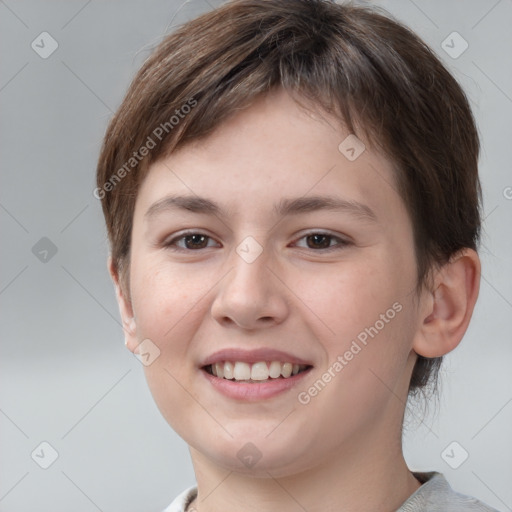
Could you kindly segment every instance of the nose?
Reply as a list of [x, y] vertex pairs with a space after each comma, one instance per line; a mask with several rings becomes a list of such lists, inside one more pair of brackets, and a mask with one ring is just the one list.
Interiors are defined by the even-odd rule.
[[233, 250], [233, 267], [221, 281], [211, 308], [212, 317], [219, 323], [225, 327], [236, 326], [248, 330], [252, 330], [270, 327], [283, 322], [288, 315], [289, 302], [286, 296], [286, 288], [276, 276], [277, 272], [269, 267], [270, 262], [265, 250], [255, 261], [248, 263]]

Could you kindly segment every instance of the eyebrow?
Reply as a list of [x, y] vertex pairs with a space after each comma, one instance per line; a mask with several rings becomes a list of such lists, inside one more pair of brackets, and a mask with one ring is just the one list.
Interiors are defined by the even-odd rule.
[[[302, 197], [291, 199], [283, 199], [274, 205], [273, 212], [278, 216], [283, 217], [289, 215], [308, 213], [319, 210], [342, 211], [362, 220], [377, 222], [377, 216], [371, 208], [362, 203], [333, 196], [314, 196]], [[163, 212], [181, 209], [197, 213], [225, 217], [229, 216], [218, 204], [211, 200], [203, 197], [195, 196], [172, 195], [164, 197], [153, 204], [149, 207], [145, 214], [145, 218], [149, 219]]]

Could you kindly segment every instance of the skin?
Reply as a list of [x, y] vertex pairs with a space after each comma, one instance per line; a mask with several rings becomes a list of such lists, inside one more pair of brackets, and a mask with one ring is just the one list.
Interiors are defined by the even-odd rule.
[[[354, 161], [349, 161], [337, 148], [349, 133], [331, 117], [300, 108], [286, 92], [278, 90], [258, 99], [250, 108], [241, 111], [206, 138], [188, 145], [153, 165], [138, 193], [133, 223], [129, 297], [123, 288], [110, 260], [109, 268], [116, 287], [128, 348], [135, 353], [141, 340], [150, 339], [161, 353], [144, 371], [152, 394], [165, 419], [189, 445], [199, 492], [192, 511], [294, 511], [298, 510], [393, 511], [420, 486], [405, 464], [401, 444], [401, 428], [409, 382], [417, 354], [438, 357], [456, 348], [466, 330], [478, 294], [480, 266], [477, 254], [468, 248], [434, 274], [433, 288], [416, 295], [416, 268], [411, 220], [396, 189], [392, 163], [369, 147]], [[313, 368], [297, 387], [266, 400], [243, 402], [220, 395], [202, 375], [199, 365], [209, 354], [228, 347], [255, 348], [270, 347], [289, 352], [312, 362]], [[321, 210], [279, 217], [271, 209], [281, 199], [326, 194], [362, 203], [376, 213], [374, 221], [342, 211]], [[402, 308], [308, 404], [301, 404], [296, 397], [315, 383], [349, 347], [358, 334], [371, 326], [397, 302]], [[145, 214], [151, 206], [169, 194], [200, 196], [217, 202], [227, 213], [223, 216], [173, 209], [162, 210], [148, 218]], [[235, 248], [249, 235], [264, 249], [251, 264], [240, 257]], [[246, 467], [236, 455], [248, 442], [254, 444], [261, 457], [253, 467]], [[188, 229], [209, 236], [200, 248], [182, 237], [178, 247], [167, 244]], [[307, 238], [317, 232], [333, 235], [329, 238]], [[323, 243], [335, 248], [329, 252], [317, 247]]]

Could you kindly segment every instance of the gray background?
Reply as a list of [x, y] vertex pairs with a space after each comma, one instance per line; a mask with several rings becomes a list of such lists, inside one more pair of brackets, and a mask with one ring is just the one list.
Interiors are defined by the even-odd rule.
[[[99, 202], [93, 197], [95, 164], [106, 123], [119, 104], [132, 76], [165, 32], [216, 4], [197, 0], [181, 7], [177, 1], [5, 1], [0, 1], [0, 28], [1, 54], [0, 83], [2, 182], [0, 197], [1, 249], [0, 302], [2, 314], [0, 377], [0, 511], [159, 511], [194, 480], [187, 447], [161, 417], [147, 388], [140, 362], [125, 349], [113, 289], [106, 270], [107, 246]], [[437, 52], [468, 93], [482, 136], [481, 174], [484, 188], [483, 272], [480, 296], [471, 326], [461, 346], [446, 358], [440, 402], [426, 417], [418, 406], [406, 416], [405, 456], [412, 469], [441, 470], [458, 491], [475, 495], [502, 511], [512, 510], [512, 349], [511, 340], [512, 298], [511, 251], [512, 191], [511, 154], [512, 74], [510, 65], [512, 0], [434, 1], [391, 1], [377, 2], [421, 35]], [[45, 30], [59, 43], [56, 51], [44, 60], [30, 45]], [[440, 45], [455, 30], [470, 44], [463, 54], [454, 59]], [[45, 440], [60, 454], [47, 470], [40, 467], [52, 454], [37, 447]], [[41, 253], [48, 244], [40, 238], [49, 238], [58, 252]], [[448, 41], [454, 50], [461, 50], [461, 40]], [[452, 469], [464, 456], [464, 449], [470, 456], [456, 469]]]

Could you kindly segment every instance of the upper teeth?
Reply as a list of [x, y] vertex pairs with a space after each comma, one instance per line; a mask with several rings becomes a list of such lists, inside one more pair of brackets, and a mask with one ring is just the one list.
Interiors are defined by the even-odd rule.
[[307, 368], [306, 365], [293, 364], [288, 362], [282, 363], [278, 361], [273, 361], [269, 363], [262, 361], [251, 364], [243, 362], [231, 362], [227, 361], [210, 365], [211, 370], [214, 375], [220, 378], [239, 381], [248, 380], [262, 381], [271, 378], [275, 379], [281, 377], [287, 378], [292, 375], [296, 375], [299, 371]]

